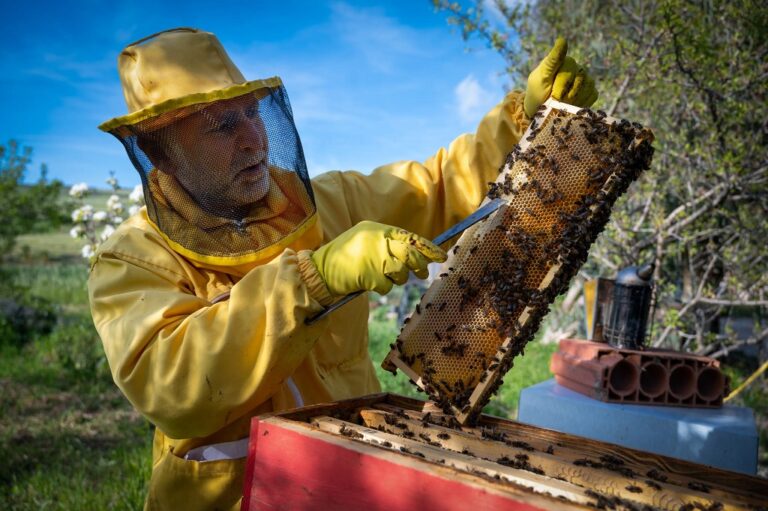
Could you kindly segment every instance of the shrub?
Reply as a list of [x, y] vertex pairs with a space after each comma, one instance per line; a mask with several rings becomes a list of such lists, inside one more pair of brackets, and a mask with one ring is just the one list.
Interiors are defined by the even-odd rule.
[[16, 284], [8, 273], [0, 270], [0, 321], [0, 344], [7, 344], [19, 347], [38, 337], [45, 335], [51, 332], [56, 323], [57, 316], [55, 306], [46, 299], [32, 295], [27, 288]]
[[79, 383], [87, 382], [94, 385], [105, 383], [110, 384], [112, 379], [99, 337], [90, 318], [86, 316], [76, 316], [65, 319], [49, 336], [46, 343], [49, 347], [53, 363], [58, 364], [69, 379]]

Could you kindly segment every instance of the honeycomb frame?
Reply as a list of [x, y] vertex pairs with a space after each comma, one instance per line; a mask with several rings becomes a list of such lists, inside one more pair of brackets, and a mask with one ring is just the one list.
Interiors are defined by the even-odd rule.
[[472, 423], [501, 384], [503, 375], [512, 367], [513, 359], [524, 350], [556, 296], [566, 290], [570, 280], [587, 258], [588, 250], [607, 221], [615, 201], [651, 162], [653, 133], [639, 124], [606, 116], [603, 112], [582, 109], [550, 99], [540, 108], [518, 144], [508, 156], [484, 203], [499, 196], [508, 201], [487, 219], [467, 229], [452, 248], [444, 267], [448, 268], [430, 286], [405, 324], [381, 366], [390, 371], [401, 370], [444, 411], [453, 415], [463, 424]]

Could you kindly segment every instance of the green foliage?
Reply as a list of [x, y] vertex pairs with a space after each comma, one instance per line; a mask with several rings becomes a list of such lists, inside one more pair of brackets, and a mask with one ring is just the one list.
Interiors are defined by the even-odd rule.
[[46, 178], [46, 167], [42, 165], [40, 179], [33, 185], [23, 184], [27, 166], [31, 159], [31, 147], [20, 148], [16, 142], [10, 141], [6, 146], [0, 145], [0, 202], [3, 206], [3, 220], [0, 224], [0, 253], [7, 254], [13, 247], [17, 236], [24, 233], [45, 231], [57, 226], [63, 221], [62, 208], [59, 201], [62, 184], [56, 180], [49, 182]]
[[28, 288], [15, 283], [12, 273], [0, 268], [0, 345], [6, 344], [16, 346], [20, 346], [34, 338], [49, 333], [53, 328], [56, 322], [56, 313], [54, 305], [44, 298], [35, 295], [28, 292]]
[[57, 365], [68, 380], [78, 383], [86, 383], [90, 385], [100, 385], [104, 387], [112, 384], [112, 379], [100, 339], [96, 332], [90, 317], [78, 315], [64, 321], [44, 340], [51, 362]]
[[[655, 261], [658, 290], [657, 322], [667, 321], [654, 342], [701, 353], [722, 353], [736, 345], [733, 338], [717, 332], [719, 318], [737, 313], [738, 306], [758, 309], [764, 319], [768, 310], [764, 297], [768, 291], [765, 244], [768, 234], [768, 149], [768, 90], [765, 79], [765, 58], [768, 53], [768, 12], [763, 3], [750, 0], [699, 2], [676, 0], [605, 2], [597, 0], [538, 0], [534, 2], [494, 1], [492, 5], [507, 19], [504, 25], [490, 21], [488, 2], [474, 2], [466, 8], [457, 2], [434, 0], [435, 6], [449, 12], [449, 21], [460, 27], [465, 38], [478, 37], [505, 57], [512, 83], [523, 88], [528, 74], [550, 48], [557, 35], [569, 41], [569, 53], [595, 76], [601, 96], [595, 107], [650, 127], [656, 135], [654, 165], [615, 206], [611, 221], [592, 249], [583, 276], [609, 276], [614, 270], [628, 265]], [[751, 343], [768, 338], [764, 323]]]

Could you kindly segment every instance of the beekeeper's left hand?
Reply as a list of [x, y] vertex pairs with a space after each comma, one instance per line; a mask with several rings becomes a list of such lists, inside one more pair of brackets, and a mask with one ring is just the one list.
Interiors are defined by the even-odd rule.
[[568, 47], [567, 42], [564, 38], [558, 37], [551, 51], [529, 75], [524, 104], [526, 115], [531, 118], [539, 107], [543, 103], [551, 96], [560, 101], [580, 107], [590, 107], [596, 100], [598, 95], [593, 78], [589, 76], [585, 68], [576, 63], [574, 59], [566, 55]]

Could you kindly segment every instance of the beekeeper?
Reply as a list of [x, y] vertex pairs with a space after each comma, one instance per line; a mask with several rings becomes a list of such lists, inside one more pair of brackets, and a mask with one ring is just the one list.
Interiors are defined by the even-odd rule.
[[147, 206], [120, 226], [94, 255], [88, 286], [93, 319], [101, 338], [115, 382], [133, 405], [156, 426], [147, 509], [239, 509], [250, 418], [257, 414], [378, 392], [380, 388], [368, 353], [367, 332], [368, 303], [365, 295], [309, 327], [304, 322], [339, 297], [361, 289], [385, 293], [408, 278], [409, 271], [426, 278], [428, 262], [445, 260], [445, 251], [427, 241], [476, 209], [505, 159], [527, 126], [529, 118], [549, 95], [580, 106], [592, 105], [597, 96], [593, 81], [566, 54], [566, 43], [561, 39], [530, 77], [526, 93], [511, 92], [482, 120], [475, 135], [463, 135], [424, 162], [405, 161], [378, 167], [369, 176], [354, 172], [329, 172], [310, 181], [285, 88], [278, 77], [247, 82], [213, 34], [181, 27], [153, 35], [127, 46], [118, 57], [118, 68], [129, 113], [99, 126], [120, 140], [141, 177]]

